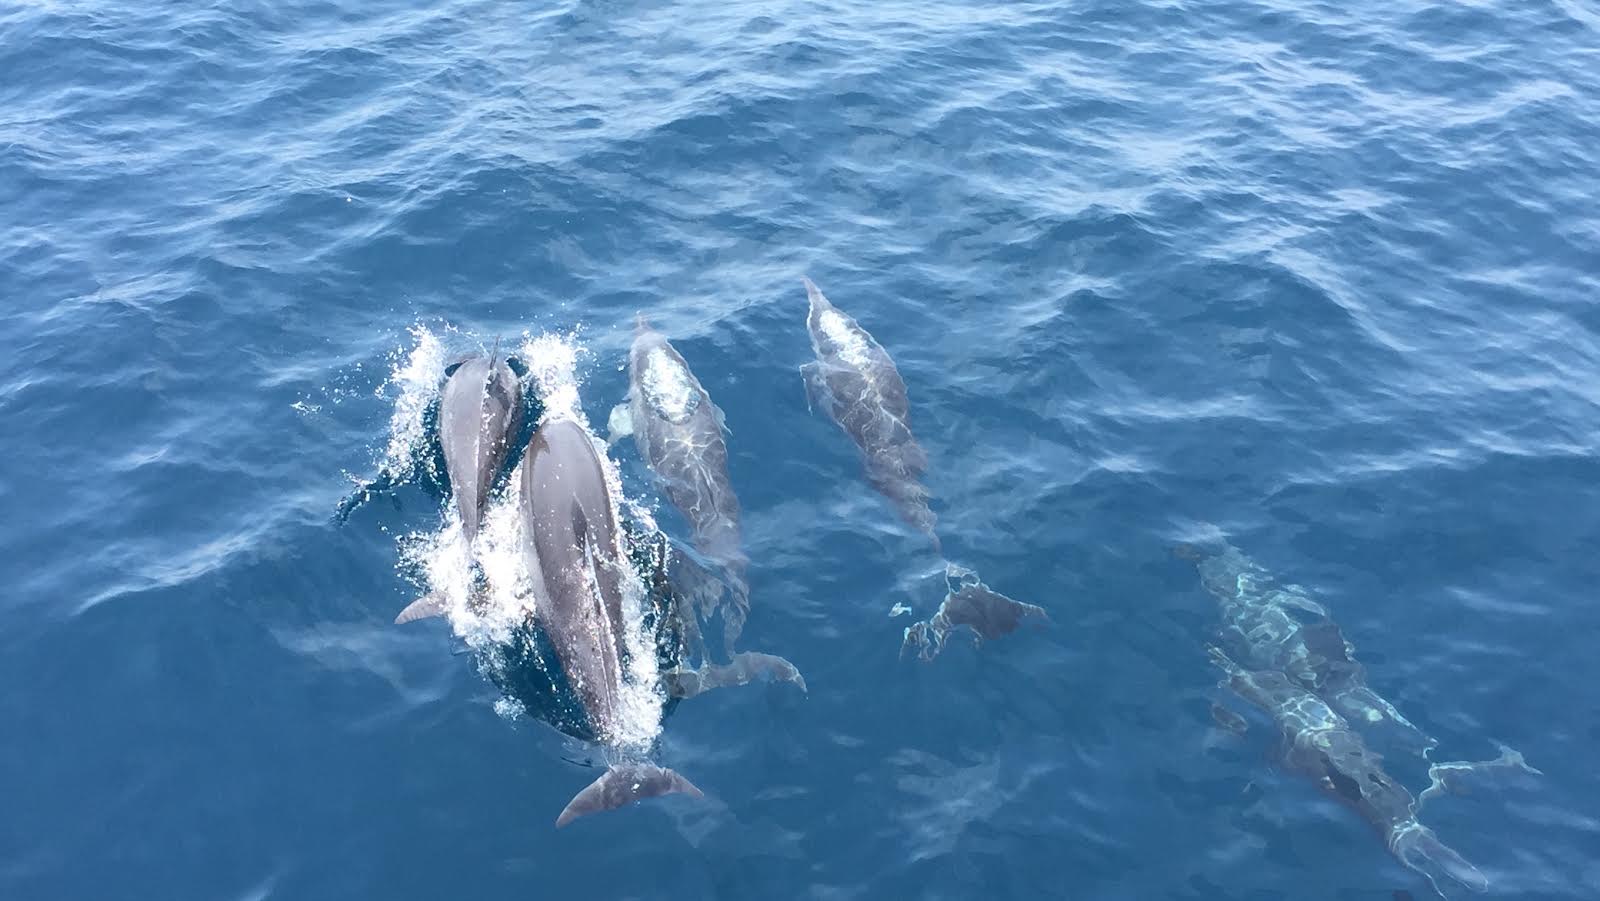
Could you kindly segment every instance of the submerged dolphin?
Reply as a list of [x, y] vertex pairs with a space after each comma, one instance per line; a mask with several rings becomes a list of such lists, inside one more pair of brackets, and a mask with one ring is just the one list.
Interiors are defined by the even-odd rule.
[[[921, 481], [928, 459], [909, 427], [909, 399], [904, 381], [886, 350], [855, 320], [832, 304], [808, 277], [804, 281], [809, 303], [807, 326], [816, 360], [801, 366], [809, 406], [822, 408], [858, 447], [868, 482], [892, 503], [902, 518], [929, 538], [936, 553], [943, 557], [942, 545], [936, 530], [936, 517], [928, 505], [929, 493]], [[1047, 619], [1042, 608], [1016, 601], [990, 589], [971, 571], [946, 562], [946, 578], [952, 587], [935, 615], [906, 629], [901, 653], [918, 646], [921, 659], [930, 660], [943, 649], [948, 634], [960, 625], [973, 629], [980, 641], [1008, 634], [1027, 618]]]
[[[469, 546], [478, 533], [489, 493], [505, 462], [522, 422], [524, 409], [522, 383], [505, 360], [496, 355], [470, 357], [446, 369], [447, 379], [441, 393], [438, 421], [439, 435], [451, 493]], [[444, 614], [448, 601], [436, 592], [414, 602], [397, 615], [397, 624]]]
[[877, 341], [850, 316], [840, 310], [807, 278], [804, 282], [809, 302], [807, 326], [816, 360], [801, 367], [810, 407], [823, 409], [859, 448], [868, 482], [891, 502], [904, 520], [924, 533], [942, 556], [941, 542], [935, 530], [936, 517], [928, 505], [929, 493], [921, 482], [928, 458], [910, 430], [907, 388], [891, 357]]
[[739, 504], [728, 475], [724, 416], [676, 349], [640, 316], [629, 360], [630, 387], [627, 404], [617, 406], [610, 418], [612, 441], [631, 433], [642, 457], [659, 479], [668, 497], [690, 523], [695, 549], [726, 572], [733, 605], [723, 610], [725, 647], [730, 656], [749, 611], [748, 560], [742, 548]]
[[1225, 544], [1221, 551], [1210, 555], [1185, 545], [1178, 554], [1194, 561], [1206, 590], [1218, 599], [1222, 623], [1222, 639], [1228, 650], [1252, 669], [1279, 671], [1303, 688], [1318, 694], [1349, 721], [1365, 728], [1379, 726], [1391, 733], [1408, 749], [1426, 753], [1436, 743], [1408, 720], [1392, 704], [1367, 686], [1365, 667], [1354, 658], [1354, 649], [1324, 609], [1297, 586], [1280, 584], [1268, 572], [1236, 548]]
[[[547, 637], [595, 738], [619, 755], [627, 755], [621, 729], [632, 681], [629, 674], [622, 592], [625, 568], [632, 566], [623, 547], [622, 530], [595, 442], [583, 425], [559, 418], [542, 425], [530, 440], [520, 471], [525, 562], [532, 582], [534, 618]], [[697, 788], [674, 771], [645, 763], [622, 760], [613, 764], [596, 781], [576, 795], [557, 818], [558, 827], [586, 814], [617, 808], [633, 800], [672, 793], [701, 794]]]
[[1425, 876], [1442, 895], [1441, 876], [1476, 892], [1485, 892], [1489, 884], [1481, 872], [1443, 843], [1416, 816], [1417, 801], [1382, 769], [1381, 756], [1366, 747], [1361, 737], [1324, 700], [1280, 672], [1247, 670], [1234, 662], [1219, 649], [1210, 650], [1213, 662], [1224, 671], [1223, 685], [1270, 715], [1281, 733], [1284, 767], [1310, 777], [1327, 793], [1353, 806], [1384, 838], [1391, 853], [1407, 867]]

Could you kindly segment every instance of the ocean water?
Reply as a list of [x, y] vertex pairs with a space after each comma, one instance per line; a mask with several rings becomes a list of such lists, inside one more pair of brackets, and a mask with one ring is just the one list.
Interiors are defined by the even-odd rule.
[[[1356, 814], [1277, 766], [1266, 722], [1237, 737], [1213, 724], [1215, 603], [1174, 545], [1215, 532], [1329, 608], [1383, 694], [1440, 743], [1436, 759], [1487, 758], [1506, 742], [1545, 774], [1429, 804], [1423, 819], [1488, 878], [1495, 899], [1600, 898], [1600, 603], [1600, 10], [1586, 0], [974, 3], [310, 2], [195, 4], [11, 0], [0, 5], [0, 424], [0, 899], [787, 898], [1380, 899], [1431, 892]], [[439, 622], [391, 624], [415, 592], [402, 550], [441, 525], [441, 499], [412, 484], [336, 522], [335, 505], [391, 453], [398, 404], [437, 375], [405, 368], [428, 339], [441, 355], [576, 330], [584, 412], [599, 424], [626, 389], [623, 359], [639, 311], [671, 338], [728, 417], [731, 477], [744, 508], [752, 606], [742, 645], [792, 659], [810, 685], [731, 688], [686, 701], [665, 721], [659, 757], [706, 790], [552, 828], [555, 814], [596, 772], [546, 726], [497, 714], [497, 696]], [[941, 599], [936, 558], [865, 483], [846, 437], [805, 405], [805, 274], [876, 336], [904, 374], [947, 554], [1008, 595], [1046, 607], [1053, 623], [975, 648], [959, 639], [930, 664], [900, 659], [899, 603], [926, 617]], [[615, 451], [629, 496], [657, 497], [636, 454]], [[1425, 765], [1395, 754], [1391, 771], [1419, 791]]]

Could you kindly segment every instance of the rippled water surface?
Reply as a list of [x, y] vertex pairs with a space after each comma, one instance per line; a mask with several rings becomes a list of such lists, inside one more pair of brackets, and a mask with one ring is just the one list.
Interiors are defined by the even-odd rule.
[[[1272, 729], [1258, 716], [1241, 738], [1213, 724], [1215, 602], [1173, 545], [1214, 531], [1330, 608], [1382, 692], [1439, 742], [1440, 759], [1481, 758], [1510, 743], [1546, 775], [1430, 804], [1425, 819], [1508, 899], [1600, 898], [1600, 603], [1600, 164], [1600, 10], [1586, 0], [1446, 2], [687, 3], [311, 2], [196, 4], [0, 3], [0, 583], [0, 898], [974, 898], [1388, 899], [1431, 892], [1353, 811], [1274, 766]], [[585, 413], [599, 424], [627, 387], [622, 361], [639, 311], [669, 335], [728, 417], [731, 477], [744, 508], [752, 609], [742, 642], [796, 662], [811, 692], [764, 684], [686, 700], [666, 722], [660, 759], [692, 776], [707, 798], [659, 800], [554, 830], [554, 814], [594, 775], [548, 727], [495, 715], [495, 693], [437, 623], [390, 624], [415, 590], [398, 566], [397, 537], [438, 528], [440, 500], [414, 485], [334, 522], [335, 504], [385, 458], [396, 408], [420, 334], [438, 338], [441, 354], [577, 328]], [[946, 553], [1009, 595], [1047, 607], [1053, 625], [920, 662], [897, 660], [905, 605], [923, 618], [939, 602], [938, 560], [866, 483], [847, 438], [807, 406], [797, 367], [808, 360], [805, 274], [893, 354], [906, 381]], [[631, 447], [617, 448], [628, 492], [656, 496]], [[1420, 759], [1390, 757], [1413, 792], [1427, 784]]]

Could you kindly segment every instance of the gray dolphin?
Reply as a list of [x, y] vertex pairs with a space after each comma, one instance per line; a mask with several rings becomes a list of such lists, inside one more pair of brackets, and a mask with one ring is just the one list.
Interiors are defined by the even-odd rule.
[[[621, 528], [594, 440], [581, 424], [560, 418], [543, 424], [532, 437], [520, 469], [523, 529], [527, 567], [532, 582], [535, 620], [549, 637], [561, 667], [600, 742], [618, 750], [622, 695], [628, 681], [621, 579], [630, 562], [623, 549]], [[603, 775], [573, 798], [557, 819], [558, 828], [583, 815], [616, 808], [634, 800], [673, 793], [701, 796], [699, 789], [672, 770], [641, 762], [614, 762]]]
[[439, 429], [450, 486], [467, 540], [474, 540], [480, 527], [487, 497], [522, 424], [523, 394], [521, 382], [504, 359], [474, 356], [455, 365], [441, 393]]
[[[910, 429], [907, 388], [890, 355], [858, 322], [831, 303], [808, 277], [804, 279], [809, 303], [807, 326], [816, 360], [801, 366], [809, 406], [822, 408], [858, 447], [868, 482], [892, 503], [901, 517], [928, 537], [936, 553], [943, 557], [942, 544], [936, 530], [936, 517], [928, 505], [929, 493], [921, 481], [928, 459]], [[943, 649], [948, 634], [957, 627], [968, 627], [982, 640], [1007, 635], [1027, 619], [1049, 620], [1041, 607], [1018, 602], [987, 587], [973, 571], [945, 562], [949, 593], [934, 616], [905, 629], [902, 655], [915, 646], [922, 660], [930, 660]]]
[[728, 475], [724, 416], [673, 345], [640, 316], [629, 360], [630, 385], [627, 404], [618, 405], [609, 418], [612, 441], [631, 434], [643, 459], [660, 480], [667, 496], [691, 524], [694, 548], [726, 573], [733, 603], [723, 611], [725, 647], [730, 656], [749, 612], [748, 559], [741, 546], [740, 506]]
[[810, 407], [822, 409], [850, 437], [860, 451], [867, 481], [893, 504], [901, 517], [926, 535], [942, 556], [942, 547], [935, 529], [936, 517], [928, 506], [928, 492], [921, 482], [928, 460], [909, 427], [909, 399], [904, 381], [886, 350], [855, 320], [832, 304], [808, 277], [803, 280], [810, 301], [807, 325], [816, 360], [801, 367]]
[[[512, 443], [521, 428], [524, 407], [522, 384], [505, 360], [495, 353], [490, 356], [471, 356], [446, 369], [447, 378], [440, 397], [439, 432], [450, 489], [468, 543], [476, 539], [490, 491], [507, 458]], [[396, 617], [397, 624], [443, 614], [448, 606], [445, 597], [434, 592], [412, 603]]]
[[1425, 876], [1442, 895], [1441, 876], [1478, 893], [1488, 890], [1487, 878], [1416, 819], [1417, 800], [1382, 769], [1381, 756], [1366, 747], [1361, 737], [1324, 700], [1278, 671], [1248, 671], [1228, 658], [1220, 649], [1210, 649], [1212, 661], [1224, 671], [1223, 685], [1270, 715], [1281, 734], [1284, 767], [1310, 777], [1327, 793], [1353, 806], [1384, 838], [1391, 853], [1407, 867]]
[[1206, 553], [1188, 545], [1177, 549], [1180, 556], [1194, 561], [1205, 589], [1217, 599], [1222, 622], [1222, 638], [1228, 650], [1254, 669], [1279, 671], [1303, 687], [1318, 694], [1347, 719], [1364, 728], [1381, 727], [1408, 749], [1425, 753], [1436, 744], [1384, 698], [1367, 685], [1365, 667], [1354, 657], [1354, 649], [1325, 609], [1298, 586], [1282, 584], [1256, 562], [1226, 542], [1217, 553]]

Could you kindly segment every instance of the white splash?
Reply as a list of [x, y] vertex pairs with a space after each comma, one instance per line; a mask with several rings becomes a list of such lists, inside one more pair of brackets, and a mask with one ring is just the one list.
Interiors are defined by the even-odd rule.
[[825, 336], [838, 347], [841, 358], [853, 368], [864, 369], [872, 364], [871, 346], [863, 331], [847, 316], [835, 309], [822, 310], [819, 316], [819, 328]]
[[442, 383], [445, 360], [442, 343], [425, 325], [417, 324], [409, 330], [415, 342], [410, 352], [401, 358], [398, 351], [390, 376], [377, 390], [381, 397], [391, 388], [396, 390], [394, 409], [390, 418], [389, 439], [379, 470], [391, 474], [396, 481], [403, 481], [411, 476], [418, 453], [426, 438], [425, 423], [426, 411], [437, 396]]
[[494, 702], [493, 708], [498, 716], [513, 723], [526, 714], [526, 709], [522, 703], [514, 699], [502, 696]]
[[672, 421], [681, 421], [693, 411], [699, 400], [699, 396], [687, 370], [664, 348], [657, 347], [648, 352], [641, 380], [648, 403], [659, 414]]
[[579, 390], [581, 383], [577, 375], [577, 359], [581, 348], [575, 334], [562, 335], [543, 333], [524, 342], [522, 354], [544, 407], [541, 424], [562, 419], [570, 419], [588, 428], [588, 423], [581, 409]]

